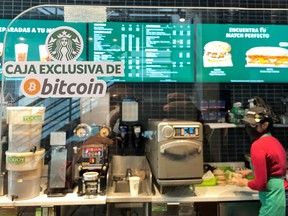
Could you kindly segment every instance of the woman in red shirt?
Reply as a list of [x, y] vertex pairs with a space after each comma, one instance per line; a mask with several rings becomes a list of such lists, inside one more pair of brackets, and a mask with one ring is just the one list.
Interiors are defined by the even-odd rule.
[[245, 178], [239, 178], [235, 185], [243, 187], [247, 186], [252, 189], [259, 191], [259, 198], [261, 203], [261, 207], [259, 213], [260, 216], [269, 215], [285, 216], [286, 208], [286, 202], [285, 189], [288, 190], [288, 184], [285, 179], [286, 171], [286, 153], [284, 148], [280, 142], [270, 134], [273, 127], [273, 120], [270, 113], [263, 107], [253, 107], [248, 111], [243, 120], [246, 125], [246, 131], [253, 142], [250, 150], [251, 160], [251, 170], [246, 170], [240, 171], [244, 176], [252, 172], [254, 173], [254, 180], [249, 180]]

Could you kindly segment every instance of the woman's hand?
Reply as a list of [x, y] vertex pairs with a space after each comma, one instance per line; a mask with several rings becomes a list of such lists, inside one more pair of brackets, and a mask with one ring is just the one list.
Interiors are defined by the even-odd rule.
[[237, 178], [235, 184], [236, 182], [236, 186], [245, 187], [249, 186], [248, 185], [249, 180], [244, 178], [239, 177]]
[[240, 174], [244, 177], [247, 176], [251, 174], [252, 174], [252, 170], [250, 169], [243, 169], [245, 170], [240, 170], [236, 172]]

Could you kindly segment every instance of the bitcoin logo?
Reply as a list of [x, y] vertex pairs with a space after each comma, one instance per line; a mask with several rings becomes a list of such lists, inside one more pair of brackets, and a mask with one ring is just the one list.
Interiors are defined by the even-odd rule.
[[39, 81], [37, 79], [33, 78], [28, 78], [30, 79], [26, 79], [23, 84], [23, 89], [26, 95], [34, 96], [39, 93], [41, 89], [41, 85]]

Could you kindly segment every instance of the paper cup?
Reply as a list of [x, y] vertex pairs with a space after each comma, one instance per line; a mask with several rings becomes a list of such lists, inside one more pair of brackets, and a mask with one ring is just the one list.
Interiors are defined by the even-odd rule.
[[28, 44], [20, 43], [19, 44], [15, 44], [15, 52], [16, 62], [25, 61], [27, 60], [28, 50]]
[[39, 45], [39, 50], [40, 60], [41, 62], [45, 62], [50, 61], [50, 58], [48, 53], [46, 49], [46, 46], [44, 45]]
[[2, 56], [3, 52], [3, 43], [0, 43], [0, 56]]
[[3, 48], [3, 43], [0, 43], [0, 66], [2, 66], [2, 62]]
[[139, 191], [139, 189], [140, 177], [136, 176], [133, 176], [129, 178], [130, 193], [133, 197], [134, 196], [138, 195]]

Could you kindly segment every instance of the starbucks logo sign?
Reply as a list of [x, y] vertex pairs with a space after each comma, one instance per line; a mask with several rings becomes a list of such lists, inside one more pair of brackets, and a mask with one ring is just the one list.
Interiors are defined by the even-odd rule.
[[77, 59], [81, 54], [83, 50], [83, 40], [79, 32], [74, 29], [70, 27], [64, 26], [60, 26], [62, 27], [57, 28], [50, 32], [46, 39], [46, 47], [52, 59], [56, 61], [65, 61], [63, 62], [72, 61], [76, 61]]
[[[81, 55], [84, 48], [83, 40], [79, 32], [73, 28], [65, 26], [61, 26], [51, 31], [48, 35], [45, 42], [45, 47], [47, 52], [44, 52], [54, 61], [23, 61], [25, 62], [9, 61], [5, 62], [2, 71], [3, 75], [9, 77], [21, 77], [22, 81], [21, 82], [20, 88], [24, 96], [31, 98], [37, 97], [48, 98], [89, 97], [103, 97], [106, 95], [107, 85], [104, 80], [98, 80], [98, 76], [103, 77], [109, 77], [113, 76], [118, 77], [124, 77], [124, 65], [122, 61], [114, 62], [109, 61], [105, 62], [101, 61], [96, 62], [84, 61], [78, 61], [79, 56]], [[37, 121], [42, 120], [37, 116], [27, 117], [24, 121]]]

